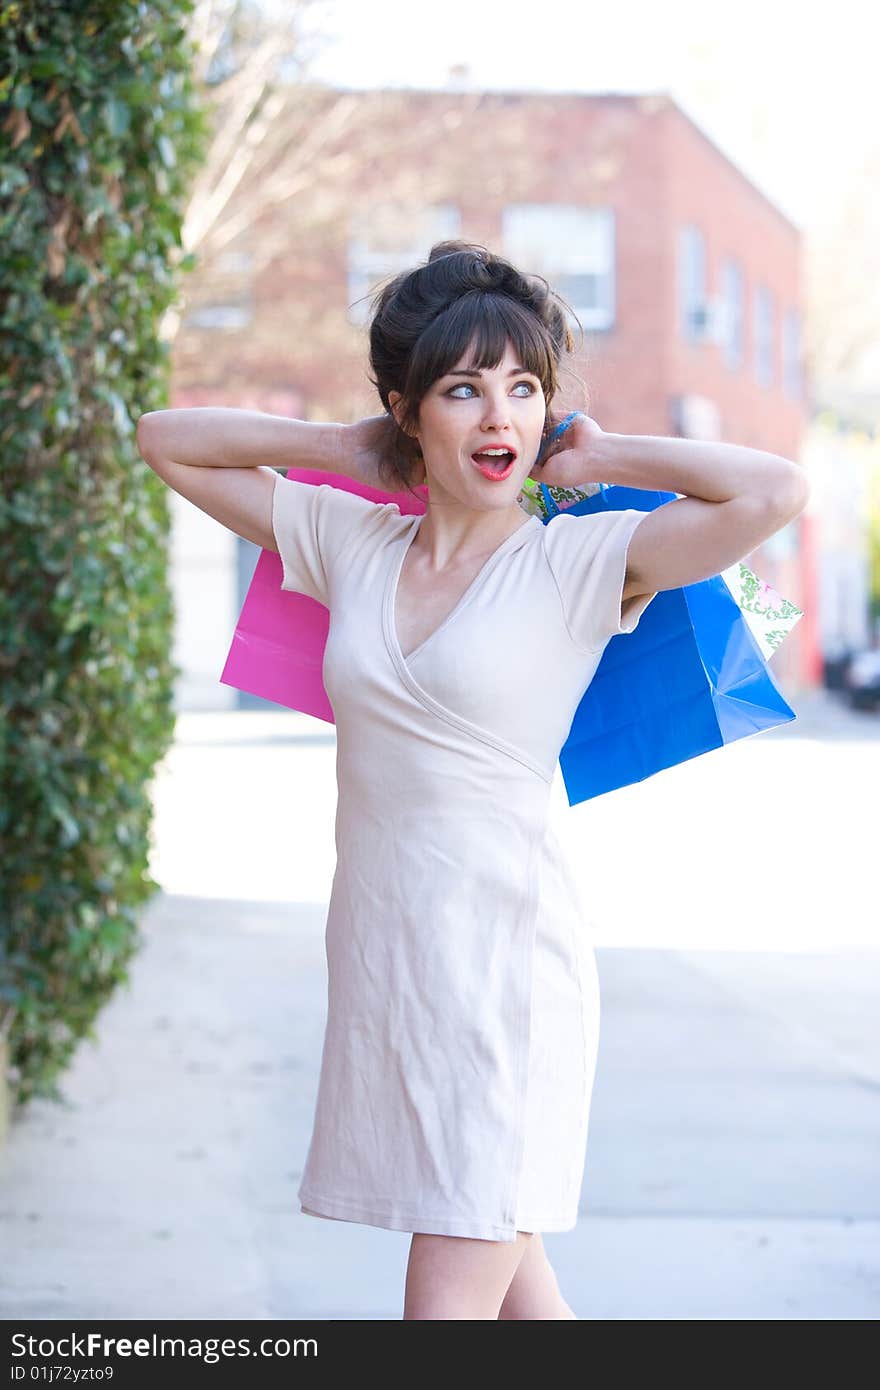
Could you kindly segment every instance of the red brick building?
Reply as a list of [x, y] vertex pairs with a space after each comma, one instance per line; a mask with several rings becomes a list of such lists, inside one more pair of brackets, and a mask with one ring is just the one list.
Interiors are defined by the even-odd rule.
[[[479, 242], [549, 279], [575, 311], [585, 336], [574, 366], [587, 388], [586, 401], [576, 381], [563, 378], [562, 405], [585, 406], [604, 428], [613, 432], [719, 438], [800, 459], [810, 407], [801, 343], [803, 300], [801, 233], [667, 95], [593, 95], [404, 91], [347, 93], [359, 116], [320, 152], [334, 176], [332, 195], [266, 211], [195, 292], [175, 348], [175, 403], [245, 405], [312, 419], [354, 419], [382, 408], [366, 376], [366, 296], [386, 275], [423, 260], [433, 242], [453, 235]], [[775, 674], [794, 687], [817, 679], [816, 608], [806, 518], [802, 516], [751, 557], [760, 575], [808, 611], [772, 662]], [[267, 258], [259, 254], [263, 237], [282, 248]]]

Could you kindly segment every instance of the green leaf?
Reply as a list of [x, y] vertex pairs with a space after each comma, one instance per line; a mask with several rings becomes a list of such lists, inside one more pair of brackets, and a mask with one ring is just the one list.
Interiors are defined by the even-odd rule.
[[157, 142], [157, 148], [163, 163], [167, 169], [175, 168], [177, 163], [176, 154], [172, 141], [165, 135], [161, 135]]
[[131, 114], [130, 108], [127, 103], [116, 97], [111, 97], [104, 104], [104, 115], [105, 123], [110, 134], [117, 137], [127, 134], [130, 128]]

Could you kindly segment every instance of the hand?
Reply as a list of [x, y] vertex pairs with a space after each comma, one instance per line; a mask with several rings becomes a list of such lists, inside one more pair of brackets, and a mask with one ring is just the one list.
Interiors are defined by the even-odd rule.
[[[380, 473], [380, 465], [391, 458], [397, 427], [392, 417], [388, 413], [369, 417], [341, 427], [341, 471], [375, 488], [386, 490], [393, 487], [388, 474]], [[413, 467], [412, 484], [416, 486], [425, 483], [426, 477], [423, 461], [419, 460]]]
[[601, 442], [605, 433], [596, 421], [582, 412], [578, 412], [562, 434], [547, 445], [529, 474], [530, 478], [554, 487], [581, 487], [588, 483], [599, 482]]
[[341, 426], [341, 448], [340, 471], [374, 487], [382, 487], [379, 475], [380, 462], [387, 456], [389, 436], [388, 416], [384, 414], [367, 418]]

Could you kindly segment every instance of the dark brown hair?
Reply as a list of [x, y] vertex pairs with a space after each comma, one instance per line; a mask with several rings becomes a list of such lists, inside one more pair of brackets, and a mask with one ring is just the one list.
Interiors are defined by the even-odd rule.
[[[373, 296], [369, 340], [370, 378], [388, 415], [388, 446], [381, 464], [391, 490], [401, 484], [410, 491], [413, 478], [421, 475], [419, 442], [410, 431], [417, 428], [420, 403], [432, 384], [452, 369], [473, 340], [476, 351], [474, 369], [492, 369], [502, 360], [508, 340], [512, 343], [522, 367], [540, 379], [547, 408], [544, 437], [562, 417], [548, 409], [558, 389], [558, 373], [564, 357], [574, 351], [574, 340], [562, 306], [570, 309], [541, 275], [520, 273], [511, 263], [480, 245], [449, 239], [433, 245], [426, 263], [395, 276]], [[390, 392], [402, 393], [400, 425], [390, 411]]]

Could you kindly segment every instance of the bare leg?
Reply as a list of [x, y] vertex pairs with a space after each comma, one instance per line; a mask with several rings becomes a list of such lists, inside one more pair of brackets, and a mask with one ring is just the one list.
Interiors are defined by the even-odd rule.
[[408, 1261], [403, 1319], [497, 1320], [502, 1301], [529, 1243], [534, 1237], [529, 1232], [517, 1232], [515, 1241], [505, 1242], [418, 1233], [413, 1233]]
[[518, 1266], [502, 1303], [498, 1318], [502, 1320], [521, 1320], [576, 1319], [576, 1315], [561, 1295], [556, 1276], [545, 1251], [540, 1233], [535, 1233]]

